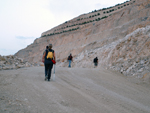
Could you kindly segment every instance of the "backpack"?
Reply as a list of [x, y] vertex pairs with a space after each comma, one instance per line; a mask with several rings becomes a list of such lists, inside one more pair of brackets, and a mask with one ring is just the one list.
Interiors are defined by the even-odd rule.
[[96, 63], [97, 62], [97, 58], [94, 58], [93, 62]]
[[68, 60], [72, 60], [72, 56], [68, 56]]
[[49, 51], [49, 49], [46, 57], [48, 59], [52, 59], [53, 57], [53, 51]]

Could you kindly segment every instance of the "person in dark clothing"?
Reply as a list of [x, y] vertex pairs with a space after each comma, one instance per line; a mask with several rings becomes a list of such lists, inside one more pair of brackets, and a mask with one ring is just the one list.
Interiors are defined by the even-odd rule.
[[47, 49], [48, 51], [49, 47], [50, 46], [46, 46], [46, 49], [43, 53], [44, 54]]
[[56, 60], [55, 57], [55, 52], [52, 48], [52, 44], [49, 44], [48, 49], [46, 49], [44, 53], [42, 59], [43, 64], [44, 62], [45, 68], [45, 80], [46, 80], [50, 81], [51, 77], [51, 71], [53, 67], [53, 64], [52, 59], [55, 60]]
[[97, 57], [93, 59], [94, 67], [97, 67], [98, 63], [98, 58]]
[[46, 50], [50, 49], [49, 48], [49, 46], [46, 46]]
[[71, 63], [73, 60], [72, 54], [71, 54], [68, 56], [69, 66], [67, 67], [71, 68]]
[[[44, 56], [45, 51], [49, 49], [49, 46], [46, 46], [46, 48], [44, 52], [43, 53]], [[45, 74], [45, 79], [49, 77]], [[47, 73], [46, 71], [45, 69], [45, 73]], [[43, 61], [43, 63], [44, 63], [44, 62]], [[45, 66], [45, 65], [44, 64], [44, 66]]]

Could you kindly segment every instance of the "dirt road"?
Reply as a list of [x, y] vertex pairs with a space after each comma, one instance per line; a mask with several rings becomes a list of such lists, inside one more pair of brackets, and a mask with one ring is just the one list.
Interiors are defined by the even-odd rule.
[[44, 80], [44, 67], [32, 67], [28, 68], [23, 68], [16, 70], [6, 70], [0, 71], [0, 113], [150, 113], [150, 85], [143, 82], [141, 80], [130, 77], [127, 77], [115, 72], [101, 68], [102, 69], [72, 68], [64, 68], [56, 67], [56, 74], [55, 81], [51, 80], [50, 82]]

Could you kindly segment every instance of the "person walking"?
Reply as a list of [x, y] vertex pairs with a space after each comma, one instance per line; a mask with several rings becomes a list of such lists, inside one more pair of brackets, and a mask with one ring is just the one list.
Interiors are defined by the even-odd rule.
[[[46, 73], [48, 73], [46, 71], [48, 70], [45, 70], [45, 79], [49, 77], [48, 76]], [[43, 53], [44, 56], [45, 51], [49, 49], [49, 46], [46, 46], [46, 48], [44, 52]], [[43, 63], [45, 62], [43, 61], [42, 61]], [[44, 64], [44, 66], [45, 66], [45, 65]]]
[[71, 54], [68, 56], [69, 66], [67, 67], [71, 68], [71, 63], [73, 60], [72, 54]]
[[94, 67], [94, 68], [98, 66], [98, 58], [97, 57], [93, 59]]
[[50, 81], [51, 77], [51, 71], [53, 67], [53, 63], [52, 60], [55, 60], [56, 62], [55, 53], [55, 52], [52, 48], [52, 44], [49, 44], [48, 49], [46, 49], [44, 53], [42, 59], [43, 64], [44, 62], [45, 70], [45, 82], [46, 80]]
[[46, 48], [44, 52], [43, 53], [44, 55], [45, 51], [49, 49], [49, 46], [46, 46]]

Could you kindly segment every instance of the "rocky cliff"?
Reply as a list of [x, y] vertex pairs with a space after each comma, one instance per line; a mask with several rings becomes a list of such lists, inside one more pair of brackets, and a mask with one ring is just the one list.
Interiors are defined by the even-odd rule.
[[62, 66], [67, 66], [67, 56], [72, 53], [74, 60], [73, 67], [93, 67], [93, 58], [97, 56], [99, 60], [99, 65], [107, 68], [111, 68], [120, 72], [126, 75], [134, 76], [142, 78], [144, 76], [149, 75], [150, 71], [150, 0], [132, 0], [121, 4], [117, 4], [116, 6], [93, 11], [89, 13], [81, 15], [68, 21], [47, 31], [42, 33], [41, 37], [37, 39], [30, 45], [24, 49], [17, 52], [15, 55], [24, 59], [24, 60], [29, 62], [40, 63], [45, 48], [49, 43], [53, 43], [53, 49], [55, 50], [57, 59], [57, 65]]

